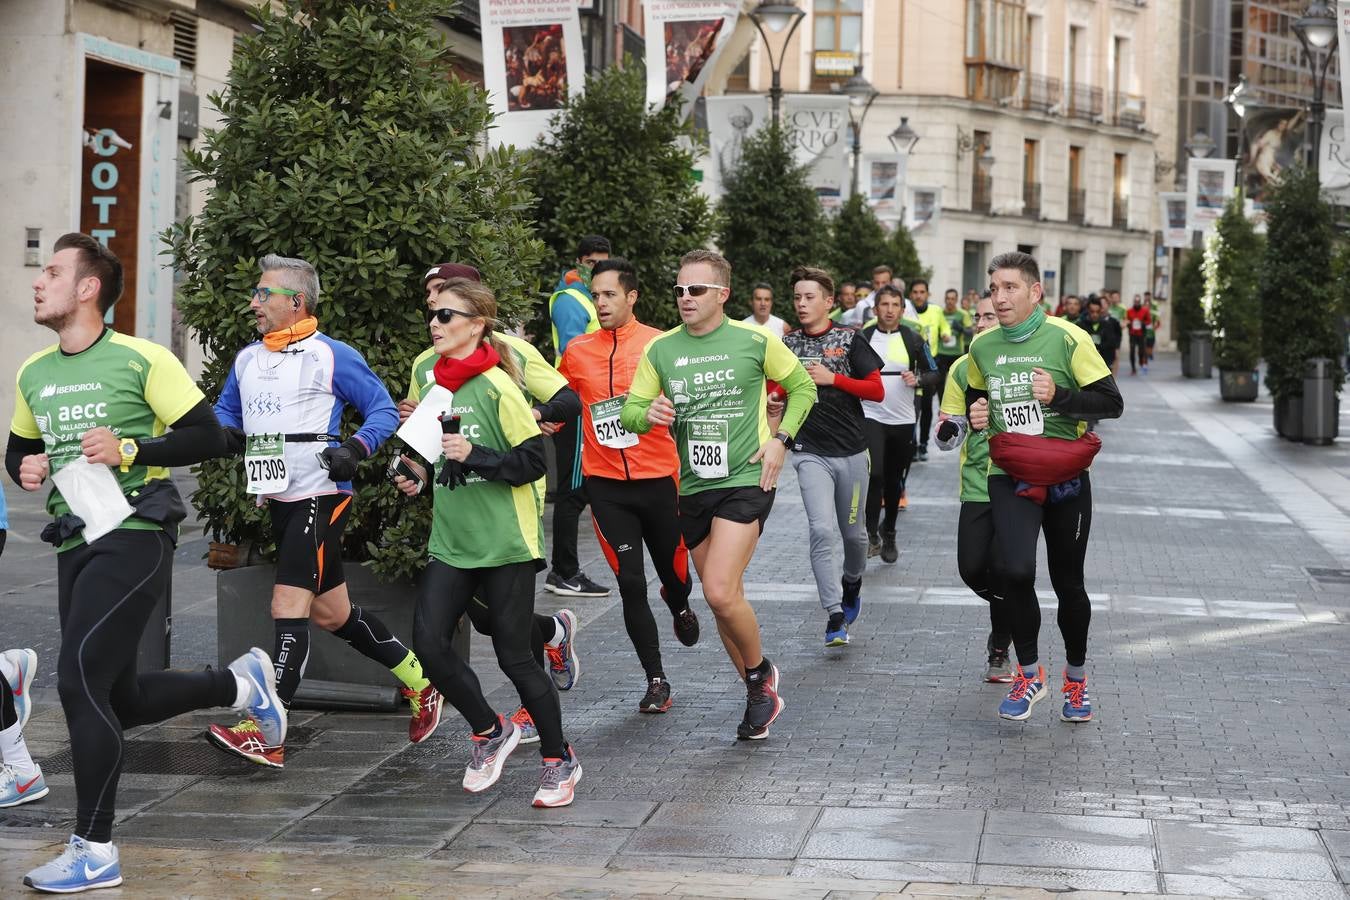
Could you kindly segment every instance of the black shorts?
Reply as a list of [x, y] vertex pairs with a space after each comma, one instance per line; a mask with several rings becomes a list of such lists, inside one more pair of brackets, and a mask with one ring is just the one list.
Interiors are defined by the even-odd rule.
[[277, 543], [277, 570], [275, 584], [302, 588], [318, 595], [345, 584], [341, 553], [342, 537], [351, 507], [352, 495], [339, 493], [295, 501], [268, 501], [274, 537]]
[[685, 544], [691, 550], [702, 542], [710, 533], [713, 519], [718, 518], [745, 524], [757, 522], [761, 536], [773, 504], [776, 489], [766, 492], [757, 486], [711, 489], [679, 497], [679, 521]]

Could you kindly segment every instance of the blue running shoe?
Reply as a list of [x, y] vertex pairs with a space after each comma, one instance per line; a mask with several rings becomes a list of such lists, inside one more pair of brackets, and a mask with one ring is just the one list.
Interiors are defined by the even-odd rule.
[[37, 663], [37, 655], [32, 649], [10, 649], [1, 654], [14, 668], [18, 674], [10, 685], [21, 731], [26, 726], [32, 711], [31, 685], [36, 675]]
[[4, 765], [0, 767], [0, 808], [8, 808], [35, 801], [47, 795], [49, 791], [39, 767], [33, 774], [21, 775], [11, 766]]
[[856, 621], [860, 613], [861, 603], [861, 598], [860, 594], [862, 583], [861, 579], [855, 582], [850, 582], [844, 578], [841, 582], [842, 588], [842, 597], [841, 602], [845, 623], [851, 625]]
[[1091, 720], [1093, 715], [1091, 701], [1086, 690], [1086, 677], [1082, 681], [1069, 678], [1066, 672], [1062, 689], [1064, 702], [1061, 714], [1061, 719], [1066, 722], [1086, 722]]
[[568, 609], [562, 609], [553, 617], [562, 625], [563, 635], [561, 641], [556, 645], [545, 643], [545, 653], [551, 676], [558, 690], [570, 690], [579, 678], [580, 672], [579, 660], [575, 647], [575, 639], [578, 628], [578, 621], [575, 613]]
[[94, 844], [72, 835], [64, 851], [53, 861], [31, 871], [24, 878], [24, 885], [39, 891], [55, 893], [76, 893], [91, 889], [114, 887], [122, 884], [118, 851], [112, 843]]
[[258, 728], [264, 744], [274, 747], [284, 746], [288, 723], [287, 712], [275, 688], [275, 670], [269, 656], [261, 649], [254, 647], [247, 653], [230, 663], [228, 669], [249, 684], [249, 692], [240, 710], [252, 717]]
[[843, 612], [830, 614], [825, 632], [825, 647], [832, 647], [844, 646], [850, 643], [846, 623], [846, 617]]
[[1028, 677], [1019, 665], [1013, 680], [1012, 688], [999, 706], [998, 715], [1005, 719], [1020, 721], [1029, 718], [1033, 705], [1046, 695], [1044, 670], [1037, 665], [1035, 677]]

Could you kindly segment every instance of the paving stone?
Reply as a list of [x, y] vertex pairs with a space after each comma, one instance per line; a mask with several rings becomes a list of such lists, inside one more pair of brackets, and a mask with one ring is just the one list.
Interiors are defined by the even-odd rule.
[[958, 863], [975, 861], [984, 814], [976, 811], [939, 811], [868, 809], [825, 809], [800, 854], [801, 859], [898, 860], [927, 860]]
[[1156, 826], [1162, 872], [1176, 874], [1214, 875], [1314, 881], [1335, 881], [1338, 877], [1316, 832], [1301, 829], [1197, 823], [1159, 822]]
[[1236, 875], [1221, 876], [1201, 875], [1163, 874], [1165, 889], [1170, 892], [1195, 894], [1205, 896], [1240, 898], [1260, 898], [1264, 900], [1345, 900], [1346, 892], [1342, 886], [1330, 883], [1301, 880], [1289, 880], [1247, 877]]
[[991, 865], [981, 864], [976, 866], [974, 880], [981, 884], [1016, 885], [1043, 887], [1056, 891], [1099, 890], [1130, 892], [1149, 892], [1158, 890], [1157, 875], [1151, 871], [1113, 871], [1101, 868], [1088, 869], [1025, 865]]

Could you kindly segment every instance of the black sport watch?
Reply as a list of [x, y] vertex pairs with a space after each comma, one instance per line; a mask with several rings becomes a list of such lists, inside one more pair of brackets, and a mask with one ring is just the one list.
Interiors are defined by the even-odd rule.
[[775, 438], [781, 442], [787, 450], [793, 450], [795, 447], [795, 439], [784, 431], [780, 431], [775, 434]]

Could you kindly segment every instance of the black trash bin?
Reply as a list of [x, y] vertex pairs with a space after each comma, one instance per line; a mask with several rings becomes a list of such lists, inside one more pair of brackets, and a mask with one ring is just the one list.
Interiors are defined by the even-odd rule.
[[1195, 378], [1211, 378], [1213, 363], [1213, 345], [1211, 332], [1207, 330], [1194, 330], [1189, 333], [1189, 341], [1187, 349], [1188, 377]]
[[1326, 358], [1314, 358], [1307, 361], [1303, 383], [1302, 406], [1302, 439], [1305, 444], [1318, 445], [1330, 445], [1338, 434], [1338, 405], [1332, 375], [1333, 360]]

